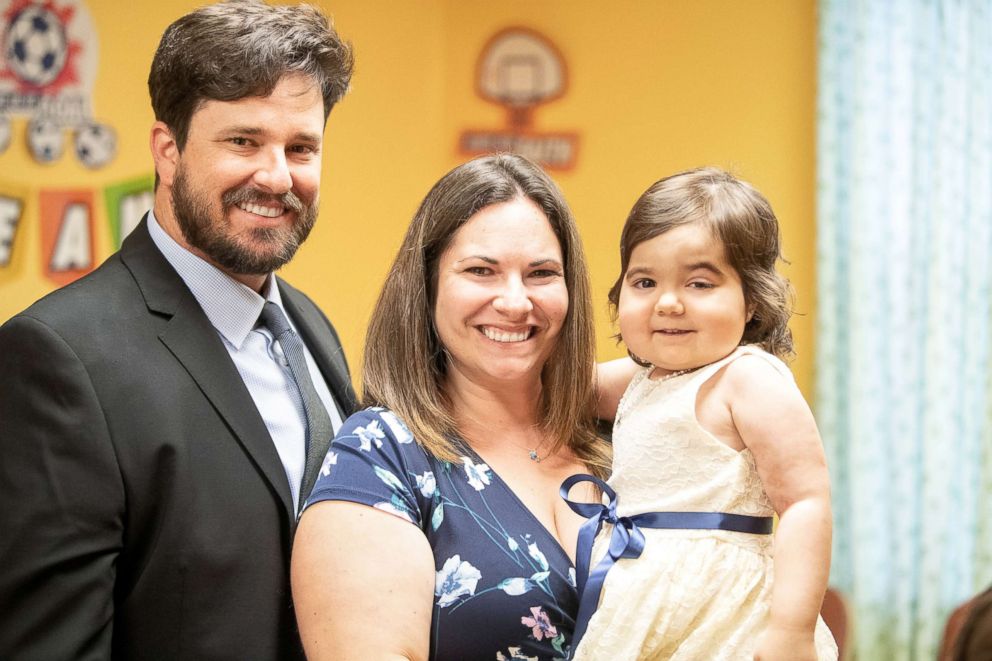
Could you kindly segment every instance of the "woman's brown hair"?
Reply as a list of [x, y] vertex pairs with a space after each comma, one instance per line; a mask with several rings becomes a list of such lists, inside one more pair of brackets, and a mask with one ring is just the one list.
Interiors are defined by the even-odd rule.
[[569, 295], [569, 308], [555, 347], [542, 370], [542, 389], [538, 412], [545, 432], [552, 441], [551, 452], [565, 446], [600, 476], [609, 471], [609, 448], [593, 431], [593, 401], [594, 336], [589, 279], [580, 240], [572, 214], [554, 182], [537, 166], [522, 156], [503, 154], [474, 159], [450, 171], [431, 189], [416, 212], [379, 296], [367, 330], [363, 369], [363, 405], [388, 407], [401, 417], [419, 443], [434, 456], [447, 461], [457, 461], [459, 435], [444, 388], [447, 356], [435, 330], [434, 315], [439, 259], [460, 227], [483, 208], [522, 197], [531, 200], [544, 212], [560, 244], [564, 262], [564, 276]]

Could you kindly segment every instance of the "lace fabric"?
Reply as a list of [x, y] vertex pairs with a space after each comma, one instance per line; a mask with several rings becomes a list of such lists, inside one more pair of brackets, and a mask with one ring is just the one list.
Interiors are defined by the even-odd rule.
[[[609, 571], [599, 606], [574, 656], [575, 661], [599, 659], [750, 659], [758, 636], [766, 624], [773, 580], [772, 537], [722, 531], [648, 529], [644, 554], [637, 560], [622, 559]], [[744, 346], [722, 360], [692, 372], [661, 380], [649, 380], [650, 367], [636, 374], [620, 403], [614, 429], [614, 471], [609, 483], [619, 494], [618, 513], [622, 516], [655, 511], [708, 511], [771, 517], [775, 512], [762, 486], [750, 450], [736, 451], [721, 442], [699, 424], [694, 409], [699, 388], [725, 365], [743, 355], [762, 356], [792, 382], [792, 375], [782, 362], [756, 347]], [[819, 659], [837, 659], [837, 648], [821, 619], [815, 632]], [[606, 525], [593, 550], [593, 563], [603, 556], [611, 528]]]

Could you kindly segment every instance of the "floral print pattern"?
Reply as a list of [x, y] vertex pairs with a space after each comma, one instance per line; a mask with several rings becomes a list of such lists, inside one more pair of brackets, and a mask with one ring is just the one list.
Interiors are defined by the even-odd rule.
[[354, 415], [345, 422], [327, 455], [308, 505], [323, 500], [341, 500], [365, 504], [420, 526], [432, 549], [436, 566], [430, 659], [440, 661], [472, 658], [502, 661], [541, 661], [566, 658], [578, 605], [574, 568], [562, 548], [483, 460], [466, 447], [456, 463], [444, 462], [426, 454], [394, 412], [373, 407]]
[[508, 655], [504, 655], [501, 651], [497, 653], [496, 657], [497, 661], [539, 661], [537, 657], [526, 656], [521, 653], [520, 647], [508, 647]]
[[536, 640], [541, 640], [545, 637], [552, 638], [557, 636], [557, 630], [550, 622], [546, 613], [539, 607], [531, 607], [532, 617], [522, 617], [521, 622], [526, 626], [532, 628], [532, 634]]
[[322, 463], [320, 471], [320, 475], [324, 476], [328, 476], [332, 465], [336, 464], [337, 460], [337, 454], [332, 451], [328, 451]]
[[477, 491], [481, 491], [491, 483], [490, 479], [490, 469], [485, 463], [475, 464], [471, 458], [467, 457], [461, 457], [469, 484]]
[[385, 435], [380, 422], [374, 419], [370, 424], [365, 427], [359, 427], [355, 429], [355, 434], [359, 440], [361, 450], [368, 452], [374, 443], [376, 448], [382, 448], [382, 440]]
[[417, 488], [421, 491], [422, 495], [428, 498], [432, 498], [437, 489], [437, 485], [436, 480], [432, 471], [426, 471], [421, 475], [415, 476], [416, 484]]
[[461, 561], [459, 555], [455, 555], [446, 561], [443, 568], [436, 574], [435, 596], [439, 597], [437, 602], [438, 606], [443, 607], [453, 604], [463, 595], [474, 595], [478, 581], [483, 577], [478, 569], [467, 562]]

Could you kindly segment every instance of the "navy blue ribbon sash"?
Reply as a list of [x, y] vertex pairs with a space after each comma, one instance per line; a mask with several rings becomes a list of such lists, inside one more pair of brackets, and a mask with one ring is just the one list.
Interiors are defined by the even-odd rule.
[[[579, 531], [576, 558], [576, 577], [580, 606], [571, 646], [574, 651], [585, 632], [590, 619], [597, 608], [602, 587], [609, 569], [621, 558], [637, 559], [645, 547], [645, 537], [640, 528], [667, 529], [697, 529], [720, 530], [757, 534], [771, 534], [774, 518], [715, 512], [649, 512], [621, 518], [617, 515], [618, 495], [604, 481], [591, 475], [579, 474], [567, 478], [560, 487], [560, 494], [572, 510], [588, 519]], [[607, 505], [592, 503], [579, 503], [569, 500], [568, 495], [572, 487], [581, 482], [591, 482], [602, 490], [609, 500]], [[614, 525], [607, 553], [590, 573], [590, 566], [593, 543], [604, 522]]]

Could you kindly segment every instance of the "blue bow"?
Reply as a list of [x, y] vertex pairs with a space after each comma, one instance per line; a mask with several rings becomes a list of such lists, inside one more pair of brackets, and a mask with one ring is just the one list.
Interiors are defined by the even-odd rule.
[[[600, 594], [608, 571], [621, 558], [637, 559], [645, 548], [645, 537], [640, 528], [689, 529], [714, 529], [757, 534], [771, 534], [773, 527], [773, 518], [714, 512], [649, 512], [621, 518], [617, 513], [618, 497], [615, 491], [602, 480], [591, 475], [579, 474], [567, 478], [560, 487], [560, 494], [572, 510], [588, 519], [579, 531], [576, 555], [576, 580], [580, 604], [571, 646], [573, 653], [587, 628], [589, 621], [598, 606]], [[608, 498], [609, 504], [579, 503], [569, 500], [568, 495], [572, 487], [581, 482], [590, 482], [599, 487]], [[614, 526], [607, 552], [600, 562], [590, 571], [591, 554], [594, 541], [604, 522]]]

